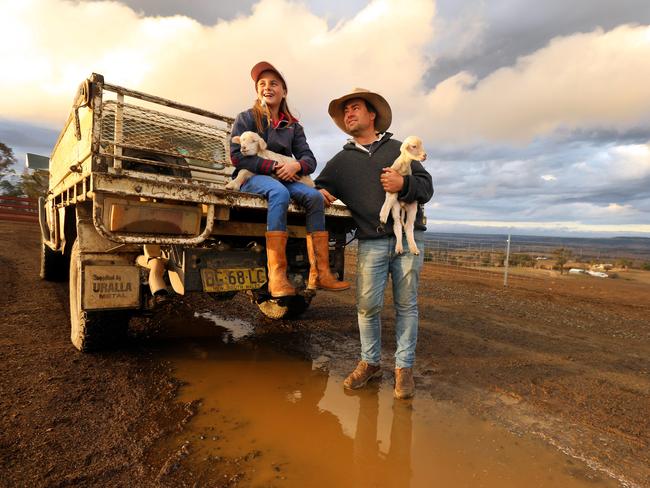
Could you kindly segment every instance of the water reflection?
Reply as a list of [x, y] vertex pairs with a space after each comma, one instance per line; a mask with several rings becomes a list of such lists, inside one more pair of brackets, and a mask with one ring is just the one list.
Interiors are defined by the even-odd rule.
[[402, 487], [459, 486], [508, 487], [531, 486], [547, 487], [614, 486], [609, 481], [577, 478], [568, 470], [576, 467], [568, 458], [535, 440], [518, 437], [472, 417], [453, 404], [433, 401], [421, 393], [412, 401], [399, 401], [392, 398], [392, 378], [386, 377], [364, 390], [348, 393], [342, 387], [342, 373], [329, 373], [337, 355], [321, 356], [310, 362], [278, 352], [279, 347], [248, 332], [235, 341], [233, 331], [211, 326], [219, 331], [215, 339], [176, 341], [166, 354], [172, 360], [178, 377], [186, 383], [181, 393], [183, 401], [202, 400], [202, 406], [181, 437], [193, 441], [191, 461], [200, 472], [200, 464], [211, 457], [246, 459], [248, 468], [239, 486], [326, 487]]
[[353, 460], [356, 486], [409, 486], [412, 477], [411, 460], [413, 406], [411, 401], [393, 401], [392, 408], [392, 420], [390, 426], [389, 446], [386, 453], [382, 452], [378, 429], [379, 425], [379, 386], [376, 382], [366, 389], [358, 392], [349, 392], [348, 395], [359, 397], [358, 415], [353, 440]]

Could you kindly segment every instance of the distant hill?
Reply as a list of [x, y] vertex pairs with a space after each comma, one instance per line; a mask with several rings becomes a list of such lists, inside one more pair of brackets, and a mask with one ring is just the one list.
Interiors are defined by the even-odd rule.
[[[577, 257], [602, 260], [607, 259], [626, 258], [645, 261], [650, 261], [650, 238], [638, 237], [629, 237], [593, 238], [511, 235], [511, 252], [543, 253], [547, 254], [560, 247], [570, 248]], [[450, 247], [471, 247], [488, 246], [496, 248], [501, 247], [505, 250], [507, 235], [487, 234], [443, 233], [425, 232], [427, 241], [438, 241], [443, 242]]]

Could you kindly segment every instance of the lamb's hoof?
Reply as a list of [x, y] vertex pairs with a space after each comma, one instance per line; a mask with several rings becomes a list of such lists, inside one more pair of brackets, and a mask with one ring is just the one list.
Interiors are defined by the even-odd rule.
[[382, 224], [386, 224], [388, 219], [388, 216], [386, 215], [380, 215], [379, 219]]
[[404, 251], [402, 246], [396, 246], [395, 249], [395, 253], [398, 254], [403, 254]]
[[416, 249], [410, 249], [410, 252], [415, 255], [419, 255], [420, 254], [419, 249], [415, 248]]
[[225, 187], [225, 189], [237, 191], [239, 191], [240, 187], [237, 185], [232, 183], [228, 183]]

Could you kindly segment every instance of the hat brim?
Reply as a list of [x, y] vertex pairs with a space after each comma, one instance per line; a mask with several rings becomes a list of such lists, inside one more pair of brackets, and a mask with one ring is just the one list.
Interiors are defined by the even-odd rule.
[[377, 112], [374, 123], [376, 132], [381, 133], [385, 132], [390, 126], [392, 121], [392, 111], [390, 106], [386, 100], [380, 95], [376, 93], [368, 91], [354, 91], [330, 102], [328, 109], [329, 114], [339, 128], [344, 132], [350, 135], [345, 126], [344, 119], [344, 106], [350, 100], [359, 98], [364, 100], [371, 104]]
[[286, 91], [287, 87], [287, 84], [281, 72], [277, 69], [271, 64], [265, 61], [262, 61], [255, 64], [251, 70], [251, 77], [256, 85], [261, 74], [265, 71], [272, 71], [277, 74], [283, 83]]

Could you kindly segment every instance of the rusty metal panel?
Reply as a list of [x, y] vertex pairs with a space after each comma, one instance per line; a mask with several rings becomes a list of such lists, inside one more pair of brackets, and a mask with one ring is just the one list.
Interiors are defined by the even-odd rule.
[[173, 205], [155, 202], [147, 202], [111, 199], [104, 199], [104, 214], [109, 211], [109, 230], [113, 232], [137, 232], [184, 235], [195, 235], [200, 232], [201, 216], [201, 208], [197, 206], [181, 205]]
[[86, 265], [81, 267], [83, 275], [82, 286], [82, 309], [87, 310], [137, 308], [140, 304], [140, 292], [139, 269], [135, 266], [120, 266]]
[[[264, 237], [267, 229], [266, 223], [232, 222], [225, 221], [227, 222], [217, 222], [216, 221], [211, 235], [228, 235], [235, 236], [239, 235], [246, 236], [257, 236]], [[306, 238], [306, 228], [303, 226], [288, 225], [287, 229], [290, 237], [299, 238]]]
[[[202, 183], [194, 182], [180, 178], [167, 178], [155, 175], [147, 175], [143, 174], [136, 176], [100, 174], [94, 174], [93, 179], [93, 188], [94, 192], [110, 193], [125, 197], [131, 195], [149, 198], [165, 198], [170, 200], [189, 201], [214, 204], [218, 206], [258, 209], [267, 209], [267, 201], [263, 196], [226, 190], [221, 185], [206, 182]], [[344, 205], [327, 207], [324, 214], [331, 217], [350, 217], [349, 210]], [[289, 213], [304, 213], [303, 209], [292, 202], [289, 207]]]

